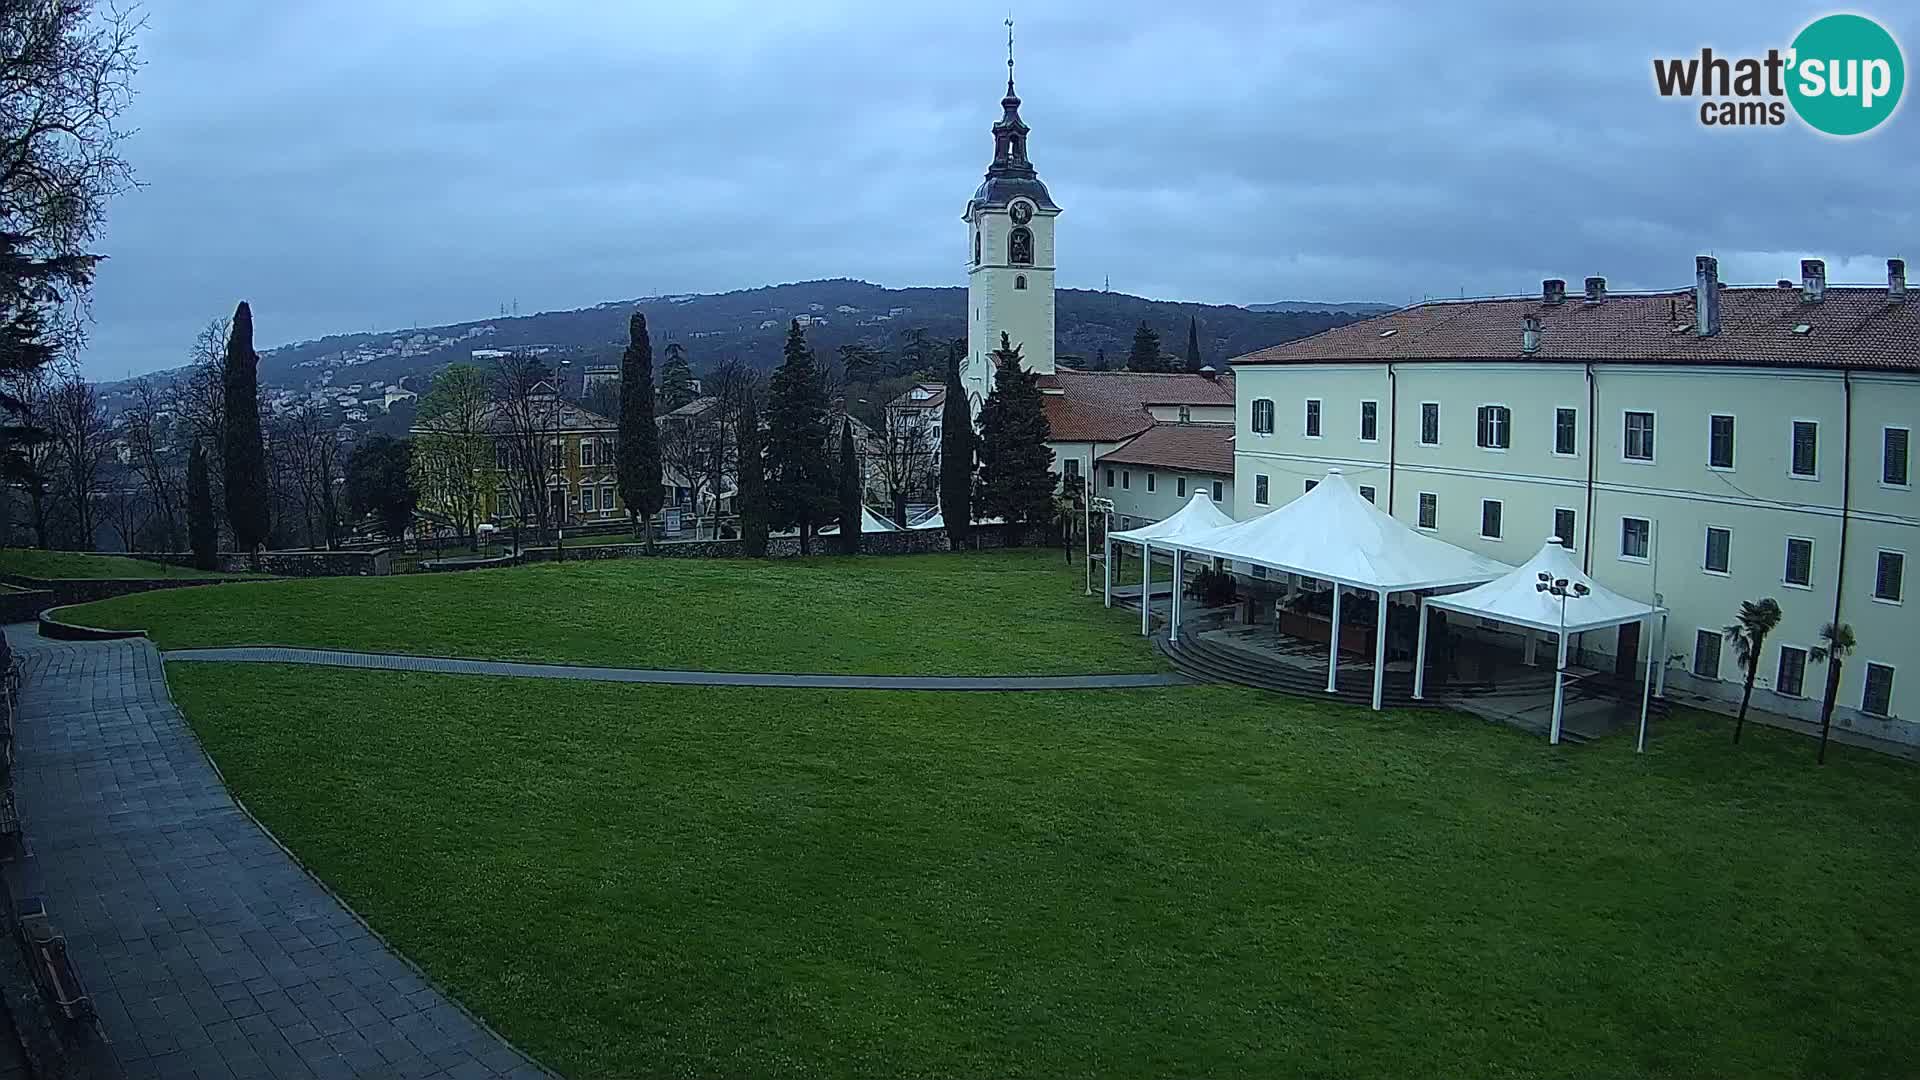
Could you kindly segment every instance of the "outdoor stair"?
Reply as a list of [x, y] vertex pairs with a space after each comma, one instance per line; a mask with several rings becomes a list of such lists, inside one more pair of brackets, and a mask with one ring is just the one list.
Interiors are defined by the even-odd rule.
[[[1233, 684], [1306, 698], [1370, 706], [1372, 698], [1372, 666], [1354, 660], [1342, 663], [1335, 692], [1327, 693], [1324, 673], [1264, 661], [1243, 651], [1208, 642], [1184, 626], [1181, 641], [1172, 643], [1165, 634], [1154, 635], [1153, 644], [1184, 674], [1201, 681]], [[1405, 708], [1445, 708], [1445, 703], [1431, 699], [1416, 701], [1411, 697], [1411, 676], [1388, 672], [1383, 689], [1383, 706]]]

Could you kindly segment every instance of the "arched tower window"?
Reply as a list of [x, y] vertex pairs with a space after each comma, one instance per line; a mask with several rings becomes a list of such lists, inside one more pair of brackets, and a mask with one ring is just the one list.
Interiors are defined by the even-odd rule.
[[1027, 279], [1026, 275], [1017, 275], [1015, 279], [1014, 288], [1017, 290], [1027, 290]]
[[1024, 226], [1020, 226], [1013, 229], [1010, 235], [1010, 262], [1016, 265], [1032, 265], [1034, 260], [1033, 255], [1033, 238], [1030, 229]]
[[978, 266], [981, 262], [982, 256], [982, 245], [981, 234], [977, 229], [973, 239], [973, 263]]

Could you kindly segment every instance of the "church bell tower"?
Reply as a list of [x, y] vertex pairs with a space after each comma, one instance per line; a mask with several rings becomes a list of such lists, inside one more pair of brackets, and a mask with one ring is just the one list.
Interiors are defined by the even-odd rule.
[[1060, 212], [1027, 156], [1029, 128], [1019, 116], [1020, 99], [1015, 92], [1012, 23], [1008, 21], [1008, 74], [1002, 117], [993, 126], [994, 158], [964, 213], [968, 248], [968, 352], [961, 375], [975, 417], [993, 386], [994, 353], [1004, 331], [1012, 345], [1020, 346], [1024, 369], [1047, 375], [1055, 371], [1054, 219]]

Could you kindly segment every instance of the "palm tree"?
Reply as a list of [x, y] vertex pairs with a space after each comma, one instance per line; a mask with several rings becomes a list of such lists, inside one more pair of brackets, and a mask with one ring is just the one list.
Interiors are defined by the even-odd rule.
[[1810, 650], [1809, 660], [1828, 663], [1828, 675], [1821, 716], [1821, 732], [1817, 762], [1824, 765], [1831, 721], [1840, 682], [1842, 660], [1856, 648], [1856, 639], [1850, 624], [1829, 622], [1822, 627], [1819, 635], [1823, 644]]
[[1744, 691], [1736, 723], [1734, 742], [1739, 743], [1766, 638], [1779, 624], [1783, 616], [1781, 608], [1773, 598], [1766, 598], [1757, 602], [1749, 601], [1742, 602], [1735, 622], [1724, 628], [1725, 637], [1732, 644], [1737, 662], [1745, 671]]

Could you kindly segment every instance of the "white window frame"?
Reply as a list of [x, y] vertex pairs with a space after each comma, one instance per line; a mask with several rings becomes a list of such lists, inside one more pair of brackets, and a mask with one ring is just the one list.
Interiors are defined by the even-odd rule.
[[1305, 398], [1303, 402], [1303, 438], [1318, 440], [1324, 438], [1325, 415], [1324, 400], [1320, 398]]
[[[1706, 449], [1706, 468], [1712, 471], [1729, 473], [1736, 472], [1738, 461], [1737, 442], [1739, 426], [1737, 413], [1711, 413], [1707, 418]], [[1730, 420], [1733, 426], [1732, 447], [1732, 464], [1723, 466], [1713, 464], [1714, 420], [1722, 418]]]
[[[1513, 419], [1511, 406], [1496, 402], [1483, 402], [1476, 409], [1476, 447], [1486, 452], [1507, 453], [1511, 447], [1513, 431]], [[1480, 418], [1483, 410], [1498, 409], [1504, 411], [1504, 424], [1501, 431], [1505, 438], [1506, 445], [1500, 445], [1480, 442]], [[1494, 424], [1490, 417], [1488, 424], [1490, 432]]]
[[[1782, 587], [1811, 591], [1813, 586], [1815, 558], [1817, 551], [1814, 538], [1790, 535], [1785, 538], [1786, 544], [1783, 553]], [[1807, 546], [1807, 583], [1796, 583], [1788, 580], [1788, 572], [1790, 568], [1792, 545], [1796, 542], [1804, 542]]]
[[[1724, 672], [1726, 656], [1724, 631], [1717, 628], [1698, 627], [1696, 631], [1696, 635], [1693, 652], [1688, 661], [1688, 670], [1693, 677], [1715, 681], [1727, 681]], [[1716, 640], [1716, 673], [1710, 676], [1701, 674], [1697, 667], [1700, 654], [1699, 644], [1702, 636], [1708, 636]]]
[[[1702, 573], [1725, 578], [1731, 576], [1731, 549], [1734, 530], [1730, 526], [1708, 523], [1703, 528]], [[1708, 566], [1708, 558], [1710, 551], [1710, 538], [1713, 531], [1725, 532], [1727, 539], [1726, 550], [1727, 568], [1717, 570]]]
[[[1859, 709], [1862, 714], [1889, 720], [1895, 716], [1893, 691], [1897, 683], [1897, 669], [1896, 665], [1874, 660], [1863, 661], [1863, 679]], [[1887, 671], [1889, 680], [1887, 708], [1884, 713], [1871, 712], [1867, 707], [1867, 698], [1869, 669], [1877, 667]]]
[[[1438, 500], [1437, 493], [1428, 491], [1417, 492], [1416, 507], [1416, 528], [1426, 531], [1437, 531], [1437, 512]], [[1425, 500], [1432, 500], [1434, 512], [1432, 524], [1421, 523], [1420, 517], [1425, 505]]]
[[1176, 476], [1176, 498], [1185, 498], [1187, 483], [1185, 476]]
[[[1657, 410], [1645, 408], [1622, 408], [1621, 413], [1621, 433], [1620, 458], [1623, 463], [1641, 466], [1649, 466], [1657, 464], [1659, 422]], [[1642, 458], [1629, 455], [1629, 445], [1628, 418], [1633, 415], [1646, 415], [1649, 419], [1649, 456]]]
[[1377, 504], [1377, 488], [1373, 485], [1358, 485], [1360, 495], [1370, 503]]
[[603, 485], [600, 489], [600, 512], [609, 513], [615, 510], [614, 501], [615, 488], [610, 485]]
[[[1270, 398], [1253, 398], [1250, 405], [1249, 425], [1251, 433], [1260, 437], [1272, 437], [1274, 430], [1275, 402]], [[1267, 415], [1267, 423], [1264, 430], [1260, 423], [1262, 407], [1264, 404]]]
[[[1442, 445], [1442, 436], [1441, 423], [1442, 416], [1441, 401], [1423, 401], [1419, 403], [1420, 408], [1419, 431], [1418, 445], [1436, 447]], [[1433, 411], [1435, 420], [1433, 441], [1428, 441], [1425, 437], [1425, 422], [1426, 412], [1430, 406]]]
[[[1379, 403], [1377, 399], [1363, 399], [1360, 403], [1359, 440], [1365, 443], [1377, 443], [1379, 439]], [[1367, 411], [1370, 405], [1373, 411], [1373, 434], [1370, 438], [1367, 433]]]
[[[1622, 515], [1620, 519], [1618, 561], [1640, 564], [1648, 564], [1651, 560], [1653, 540], [1652, 519], [1635, 515]], [[1646, 538], [1647, 554], [1637, 556], [1628, 554], [1626, 549], [1627, 529], [1628, 522], [1640, 522], [1646, 524]]]
[[599, 457], [597, 440], [591, 439], [580, 439], [579, 444], [582, 468], [596, 468], [600, 467], [598, 463]]
[[1224, 481], [1214, 480], [1212, 483], [1211, 493], [1213, 501], [1217, 504], [1224, 500]]
[[1120, 474], [1122, 490], [1130, 490], [1130, 470], [1122, 469]]
[[1271, 505], [1270, 499], [1271, 493], [1270, 480], [1267, 474], [1255, 474], [1254, 495], [1254, 504], [1263, 506]]
[[[1553, 524], [1554, 532], [1558, 533], [1558, 515], [1563, 512], [1573, 515], [1574, 529], [1577, 533], [1579, 518], [1579, 508], [1572, 507], [1556, 506], [1553, 510], [1555, 520]], [[1569, 536], [1564, 538], [1564, 549], [1571, 551], [1577, 550], [1578, 536]]]
[[1157, 491], [1156, 473], [1150, 470], [1145, 473], [1146, 479], [1146, 492], [1153, 493]]
[[[1504, 540], [1504, 500], [1482, 498], [1482, 502], [1479, 529], [1480, 539], [1498, 542]], [[1490, 535], [1486, 532], [1487, 516], [1487, 509], [1490, 504], [1499, 508], [1498, 513], [1500, 534]]]
[[[1782, 697], [1803, 700], [1807, 699], [1806, 688], [1807, 670], [1811, 664], [1810, 649], [1805, 646], [1787, 642], [1781, 642], [1777, 650], [1772, 692]], [[1789, 693], [1781, 689], [1783, 667], [1786, 654], [1790, 651], [1801, 653], [1800, 674], [1800, 687], [1797, 692]]]
[[[1899, 606], [1903, 604], [1907, 580], [1905, 562], [1907, 554], [1903, 549], [1879, 548], [1876, 552], [1870, 598], [1877, 603], [1893, 606]], [[1899, 595], [1889, 598], [1878, 595], [1880, 558], [1892, 554], [1900, 559], [1901, 565], [1899, 588]]]
[[[1905, 425], [1883, 425], [1882, 430], [1881, 449], [1882, 453], [1879, 474], [1880, 486], [1890, 490], [1913, 490], [1913, 463], [1912, 428]], [[1906, 457], [1907, 482], [1903, 484], [1888, 483], [1885, 478], [1888, 458], [1886, 453], [1887, 435], [1896, 430], [1904, 432], [1907, 438]]]
[[[1792, 417], [1789, 424], [1789, 440], [1787, 460], [1789, 478], [1805, 482], [1818, 482], [1820, 478], [1821, 455], [1820, 450], [1820, 421], [1814, 418], [1804, 417]], [[1810, 424], [1813, 428], [1813, 438], [1814, 470], [1810, 473], [1796, 473], [1794, 453], [1796, 444], [1797, 427], [1801, 424]]]
[[[1565, 458], [1577, 458], [1579, 454], [1579, 441], [1578, 437], [1579, 411], [1578, 406], [1556, 405], [1553, 410], [1550, 422], [1550, 444], [1553, 456]], [[1559, 417], [1562, 412], [1573, 413], [1573, 450], [1566, 452], [1559, 451], [1558, 437]]]
[[579, 491], [577, 498], [580, 513], [585, 514], [597, 512], [597, 502], [596, 489], [592, 486], [583, 484]]

